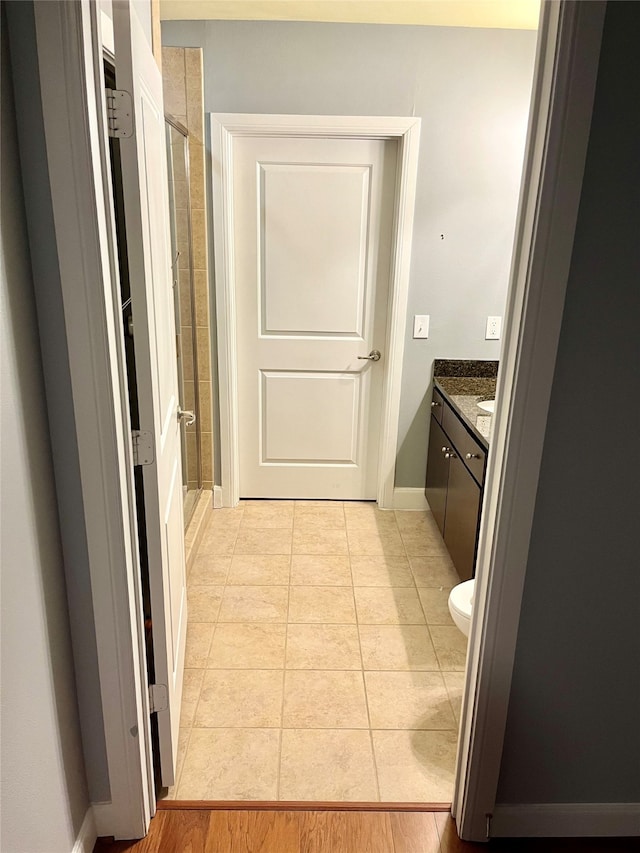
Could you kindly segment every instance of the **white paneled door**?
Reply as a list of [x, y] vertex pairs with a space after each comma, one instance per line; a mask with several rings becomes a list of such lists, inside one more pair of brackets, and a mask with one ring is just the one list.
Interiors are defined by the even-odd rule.
[[134, 134], [120, 139], [127, 246], [131, 292], [140, 429], [151, 437], [152, 459], [142, 466], [147, 551], [153, 634], [153, 662], [159, 707], [157, 714], [162, 784], [170, 787], [175, 779], [186, 634], [186, 591], [178, 385], [175, 342], [176, 338], [171, 268], [168, 194], [162, 78], [131, 3], [114, 3], [114, 28], [118, 88], [133, 94]]
[[[376, 499], [396, 171], [397, 145], [396, 140], [248, 135], [235, 138], [233, 161], [233, 229], [237, 318], [237, 356], [240, 495], [244, 497], [331, 499]], [[378, 361], [364, 358], [376, 350], [381, 354]]]

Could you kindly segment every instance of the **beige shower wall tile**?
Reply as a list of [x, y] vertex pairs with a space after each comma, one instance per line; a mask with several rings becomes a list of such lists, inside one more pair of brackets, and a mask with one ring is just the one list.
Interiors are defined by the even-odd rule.
[[196, 141], [202, 144], [204, 143], [204, 134], [203, 130], [204, 122], [203, 95], [202, 72], [198, 73], [192, 73], [186, 76], [186, 101], [187, 123], [192, 138]]
[[201, 381], [211, 381], [210, 349], [210, 340], [208, 327], [196, 327], [197, 345], [198, 371], [198, 376]]
[[213, 433], [201, 432], [201, 465], [203, 484], [205, 488], [205, 481], [210, 482], [207, 488], [211, 488], [211, 482], [213, 479]]
[[[173, 183], [173, 189], [175, 205], [175, 209], [188, 209], [188, 202], [187, 185], [186, 180], [180, 179], [175, 175], [175, 179]], [[178, 160], [177, 156], [175, 159]]]
[[196, 47], [184, 48], [185, 60], [185, 70], [187, 76], [198, 76], [202, 79], [203, 71], [203, 52], [202, 48]]
[[203, 270], [207, 268], [207, 246], [206, 223], [206, 214], [204, 209], [192, 209], [192, 233], [193, 255], [193, 268]]
[[[173, 175], [174, 181], [181, 181], [185, 183], [185, 189], [187, 179], [184, 137], [178, 131], [174, 131], [172, 135], [171, 148], [171, 152]], [[181, 205], [175, 205], [178, 207]]]
[[189, 270], [179, 270], [178, 274], [179, 288], [180, 315], [181, 325], [186, 326], [192, 324], [191, 286]]
[[186, 463], [187, 469], [187, 479], [190, 481], [197, 479], [197, 456], [196, 433], [188, 433], [186, 437], [187, 457]]
[[212, 412], [211, 389], [211, 381], [199, 381], [199, 393], [200, 419], [201, 431], [210, 433], [212, 430]]
[[[185, 409], [190, 410], [195, 410], [195, 384], [193, 380], [185, 377], [183, 384], [183, 399], [182, 404]], [[195, 425], [186, 428], [190, 430], [194, 429]]]
[[187, 110], [185, 55], [184, 48], [167, 47], [162, 50], [163, 93], [165, 110], [174, 117], [180, 114], [186, 114]]
[[193, 335], [191, 326], [180, 326], [180, 347], [182, 376], [186, 379], [193, 379], [194, 375], [193, 348]]
[[206, 270], [194, 270], [194, 277], [195, 301], [195, 308], [196, 326], [210, 328], [209, 301], [209, 297], [208, 274]]
[[191, 141], [189, 148], [190, 180], [191, 200], [192, 209], [205, 209], [205, 172], [204, 145]]

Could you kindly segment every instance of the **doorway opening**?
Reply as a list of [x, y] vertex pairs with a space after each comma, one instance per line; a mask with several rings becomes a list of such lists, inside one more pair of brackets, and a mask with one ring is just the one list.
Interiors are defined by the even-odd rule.
[[[190, 576], [191, 613], [196, 612], [205, 663], [191, 667], [205, 672], [193, 676], [193, 700], [187, 716], [182, 781], [170, 795], [182, 799], [274, 799], [273, 789], [267, 785], [260, 793], [229, 795], [235, 783], [242, 792], [243, 780], [224, 774], [216, 782], [202, 773], [194, 780], [197, 757], [222, 751], [221, 730], [225, 728], [238, 753], [253, 752], [236, 728], [253, 732], [249, 707], [229, 694], [259, 696], [266, 683], [281, 697], [280, 724], [262, 724], [262, 728], [281, 730], [280, 747], [265, 747], [270, 767], [277, 766], [281, 781], [296, 774], [307, 783], [295, 760], [305, 752], [305, 766], [314, 766], [311, 756], [318, 755], [335, 770], [338, 755], [353, 755], [353, 742], [368, 740], [369, 763], [361, 764], [362, 787], [352, 787], [351, 800], [368, 801], [451, 803], [459, 708], [467, 642], [451, 621], [447, 607], [448, 590], [460, 582], [439, 533], [424, 507], [395, 511], [393, 497], [397, 447], [392, 448], [392, 490], [378, 504], [394, 510], [388, 513], [368, 504], [302, 502], [300, 494], [284, 494], [278, 503], [251, 500], [259, 494], [232, 485], [240, 450], [233, 448], [234, 423], [240, 419], [233, 374], [238, 359], [230, 344], [238, 333], [239, 318], [234, 304], [235, 294], [223, 285], [217, 297], [221, 385], [222, 481], [226, 510], [214, 518], [200, 552], [198, 571]], [[347, 729], [357, 733], [348, 747], [338, 723], [321, 722], [327, 699], [339, 694], [338, 682], [358, 682], [357, 669], [341, 668], [336, 658], [310, 651], [306, 666], [295, 663], [294, 649], [305, 642], [325, 652], [351, 639], [359, 651], [362, 689], [352, 690], [354, 715]], [[233, 134], [212, 124], [213, 172], [222, 175], [218, 198], [214, 197], [214, 229], [221, 229], [215, 242], [229, 268], [219, 265], [216, 271], [217, 286], [236, 275], [229, 251], [233, 226], [224, 210], [224, 193], [232, 194], [233, 177], [225, 176], [225, 156], [232, 157]], [[347, 779], [356, 759], [332, 789], [320, 781], [314, 790], [286, 786], [276, 789], [276, 800], [286, 790], [294, 800], [349, 800]], [[260, 669], [260, 653], [242, 657], [259, 635], [265, 644], [282, 642], [283, 664]], [[448, 776], [448, 785], [412, 788], [407, 777], [419, 778], [428, 763]], [[311, 696], [308, 724], [303, 723], [305, 708], [296, 715], [296, 697]], [[334, 618], [319, 618], [322, 598], [336, 602]], [[401, 778], [404, 767], [406, 787], [391, 789], [383, 777]], [[385, 704], [395, 712], [403, 705], [407, 719], [377, 713]], [[217, 124], [241, 122], [240, 117], [225, 113]], [[441, 714], [428, 717], [439, 690]], [[368, 724], [353, 722], [364, 708]], [[249, 327], [265, 331], [253, 315]], [[251, 678], [256, 679], [255, 692], [246, 687]], [[346, 606], [340, 615], [339, 598]], [[291, 126], [291, 115], [282, 120]]]

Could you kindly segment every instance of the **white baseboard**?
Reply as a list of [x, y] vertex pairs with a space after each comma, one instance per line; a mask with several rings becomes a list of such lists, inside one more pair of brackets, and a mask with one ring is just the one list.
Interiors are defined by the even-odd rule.
[[214, 509], [223, 508], [223, 498], [222, 487], [213, 485], [213, 505]]
[[640, 803], [597, 803], [575, 804], [559, 804], [495, 805], [491, 825], [491, 837], [591, 837], [640, 836]]
[[423, 511], [430, 510], [424, 494], [424, 488], [409, 488], [395, 487], [393, 494], [393, 508], [400, 510], [421, 510]]
[[92, 853], [98, 836], [96, 828], [94, 814], [91, 805], [87, 811], [81, 827], [73, 847], [72, 853]]
[[98, 837], [113, 835], [112, 806], [112, 802], [105, 802], [93, 803], [92, 808], [96, 831]]

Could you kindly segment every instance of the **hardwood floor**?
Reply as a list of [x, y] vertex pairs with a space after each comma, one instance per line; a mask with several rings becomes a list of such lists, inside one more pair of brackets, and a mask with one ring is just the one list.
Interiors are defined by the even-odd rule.
[[99, 839], [93, 853], [222, 853], [468, 853], [472, 851], [498, 850], [504, 853], [621, 853], [638, 849], [637, 839], [497, 839], [486, 845], [459, 841], [453, 821], [448, 813], [417, 812], [287, 811], [170, 809], [158, 812], [152, 821], [148, 837], [138, 842]]

